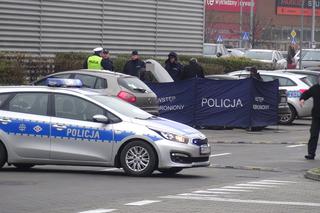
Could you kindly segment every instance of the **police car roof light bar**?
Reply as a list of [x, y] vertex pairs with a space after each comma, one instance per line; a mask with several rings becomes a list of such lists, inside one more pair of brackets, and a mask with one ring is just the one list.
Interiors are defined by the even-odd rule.
[[79, 79], [69, 79], [53, 78], [48, 78], [46, 81], [46, 85], [50, 87], [72, 87], [79, 88], [83, 87], [83, 84], [81, 80]]

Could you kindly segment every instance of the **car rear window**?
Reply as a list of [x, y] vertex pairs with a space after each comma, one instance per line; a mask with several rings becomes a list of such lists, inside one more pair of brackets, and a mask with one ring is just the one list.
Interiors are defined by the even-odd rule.
[[308, 78], [307, 77], [303, 77], [299, 79], [307, 85], [310, 86], [314, 85], [308, 80]]
[[118, 78], [118, 81], [119, 85], [133, 92], [136, 92], [145, 93], [146, 91], [151, 92], [153, 91], [143, 82], [139, 79], [134, 77], [125, 77], [123, 78]]

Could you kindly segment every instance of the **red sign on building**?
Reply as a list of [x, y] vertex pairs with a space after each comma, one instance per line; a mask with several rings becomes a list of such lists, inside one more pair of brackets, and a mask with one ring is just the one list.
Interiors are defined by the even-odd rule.
[[[240, 12], [242, 6], [242, 11], [245, 12], [250, 12], [252, 4], [251, 5], [252, 0], [205, 0], [206, 4], [206, 10], [224, 11], [229, 12]], [[253, 0], [253, 8], [255, 12], [256, 10], [256, 0]]]
[[[276, 0], [277, 6], [276, 10], [278, 15], [299, 15], [312, 16], [312, 12], [313, 0]], [[316, 0], [316, 16], [320, 16], [320, 0]]]

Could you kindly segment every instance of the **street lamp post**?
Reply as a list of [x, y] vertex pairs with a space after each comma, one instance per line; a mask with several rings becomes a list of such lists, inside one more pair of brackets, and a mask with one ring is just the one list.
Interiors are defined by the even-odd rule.
[[242, 23], [243, 25], [242, 21], [243, 13], [242, 0], [240, 0], [240, 34], [239, 47], [242, 48]]
[[304, 23], [304, 2], [306, 1], [302, 0], [301, 7], [301, 25], [300, 40], [300, 46], [299, 61], [299, 68], [301, 71], [302, 67], [302, 51], [303, 39]]
[[317, 1], [313, 0], [312, 15], [312, 27], [311, 38], [311, 42], [312, 48], [315, 48], [315, 13], [316, 9], [315, 11], [316, 6], [316, 2]]
[[253, 22], [254, 8], [254, 0], [251, 0], [250, 16], [250, 32], [252, 45], [253, 47]]

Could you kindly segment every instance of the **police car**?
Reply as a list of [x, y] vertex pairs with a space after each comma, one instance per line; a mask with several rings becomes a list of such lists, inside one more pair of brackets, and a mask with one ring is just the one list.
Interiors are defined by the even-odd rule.
[[80, 87], [81, 82], [75, 80], [49, 79], [49, 86], [12, 86], [0, 87], [0, 169], [7, 163], [18, 168], [28, 169], [36, 165], [71, 165], [94, 166], [106, 166], [122, 168], [127, 174], [135, 176], [144, 176], [151, 175], [155, 169], [167, 174], [174, 174], [185, 168], [198, 167], [205, 167], [209, 165], [209, 158], [211, 150], [206, 137], [198, 131], [186, 125], [152, 115], [134, 106], [114, 97], [104, 96], [93, 91], [75, 88], [64, 88], [71, 85]]

